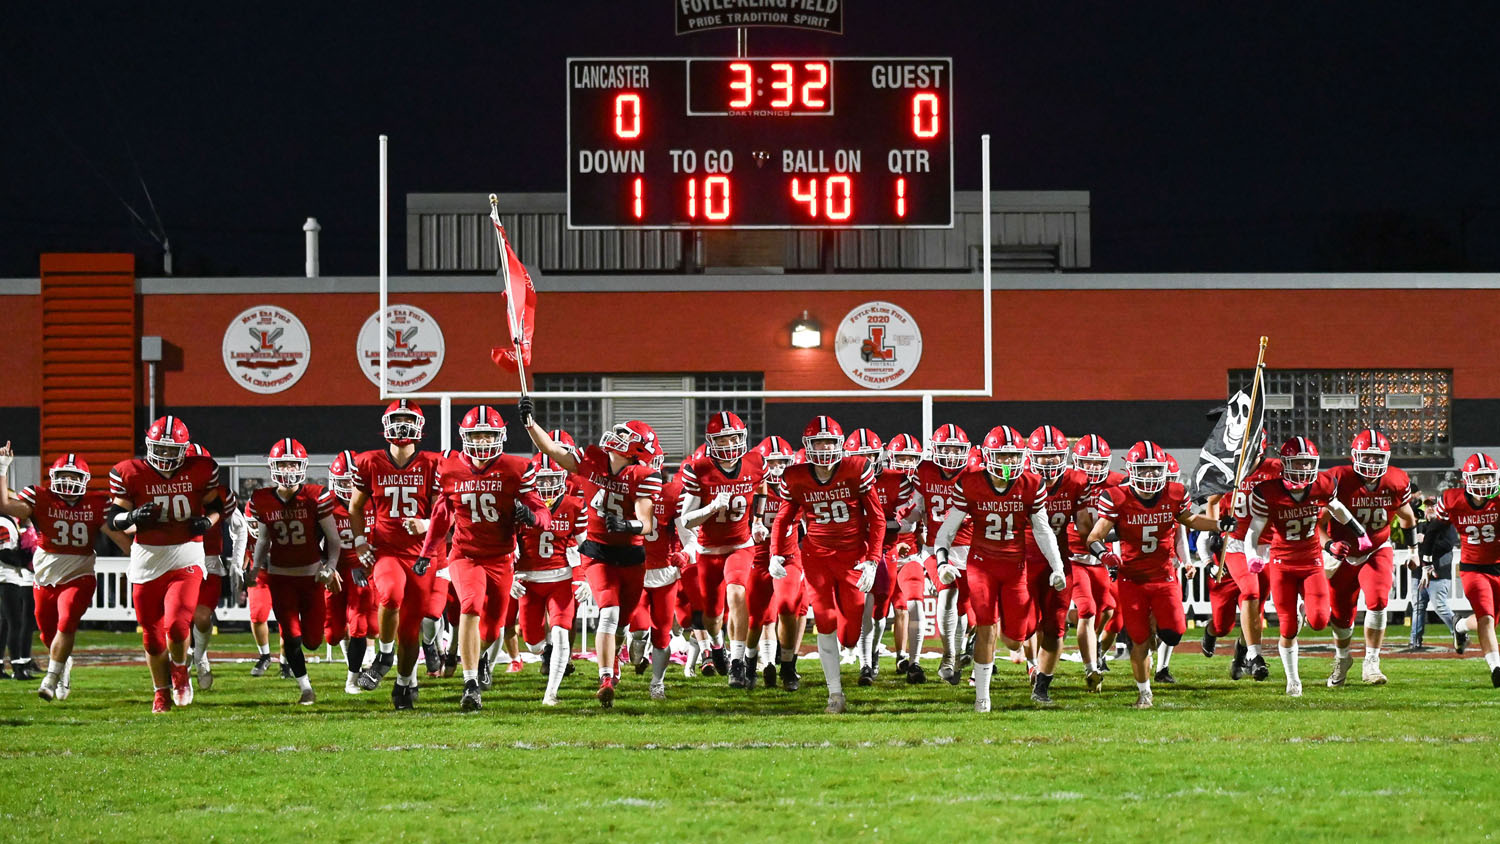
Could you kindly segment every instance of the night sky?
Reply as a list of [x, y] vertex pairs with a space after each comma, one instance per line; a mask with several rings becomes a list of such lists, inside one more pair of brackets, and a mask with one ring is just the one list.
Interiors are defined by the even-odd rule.
[[[845, 36], [751, 29], [751, 54], [954, 56], [959, 190], [979, 188], [978, 134], [992, 133], [995, 189], [1089, 189], [1096, 271], [1500, 270], [1500, 59], [1500, 4], [1489, 2], [1174, 3], [846, 0]], [[11, 3], [0, 13], [0, 174], [0, 277], [35, 276], [41, 251], [134, 251], [144, 275], [160, 272], [153, 230], [171, 237], [178, 275], [298, 275], [302, 269], [302, 221], [314, 215], [322, 224], [324, 275], [371, 275], [377, 270], [376, 136], [391, 135], [392, 268], [403, 269], [405, 192], [561, 191], [564, 187], [564, 59], [569, 56], [732, 55], [732, 32], [674, 37], [670, 0], [534, 1], [483, 4], [187, 4]]]

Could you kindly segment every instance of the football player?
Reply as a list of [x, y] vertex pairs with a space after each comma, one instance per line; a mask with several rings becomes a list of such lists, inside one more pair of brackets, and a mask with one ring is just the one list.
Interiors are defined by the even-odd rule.
[[[678, 522], [684, 530], [697, 529], [697, 537], [681, 537], [685, 547], [695, 538], [699, 547], [697, 567], [707, 629], [713, 645], [711, 655], [717, 671], [727, 670], [729, 687], [744, 688], [748, 685], [746, 651], [750, 618], [747, 591], [753, 584], [754, 541], [759, 537], [755, 516], [765, 508], [765, 466], [760, 454], [749, 450], [747, 428], [736, 414], [723, 410], [711, 416], [706, 427], [706, 455], [690, 459], [682, 465], [683, 502]], [[727, 603], [730, 650], [725, 666], [721, 620]]]
[[343, 548], [333, 514], [335, 500], [330, 492], [319, 485], [306, 482], [307, 452], [300, 442], [288, 437], [275, 442], [267, 458], [274, 487], [258, 488], [251, 497], [247, 513], [258, 529], [253, 555], [256, 569], [267, 572], [272, 605], [280, 630], [284, 658], [300, 688], [299, 704], [312, 705], [316, 699], [307, 671], [303, 649], [314, 651], [323, 645], [327, 602], [324, 591], [338, 591], [342, 585], [337, 569]]
[[[1195, 554], [1196, 549], [1185, 526], [1180, 523], [1176, 527], [1177, 537], [1173, 547], [1172, 564], [1186, 582], [1192, 580], [1196, 577], [1197, 565]], [[1155, 682], [1171, 684], [1177, 681], [1168, 668], [1176, 648], [1158, 639], [1156, 650], [1156, 669], [1154, 677]], [[1167, 465], [1166, 478], [1169, 483], [1181, 483], [1180, 464], [1170, 452], [1164, 452]]]
[[[1228, 498], [1227, 506], [1223, 496], [1211, 496], [1208, 500], [1209, 512], [1217, 516], [1223, 537], [1223, 565], [1229, 576], [1218, 580], [1232, 580], [1238, 599], [1239, 618], [1244, 645], [1236, 648], [1235, 658], [1231, 665], [1231, 678], [1238, 679], [1247, 670], [1256, 681], [1265, 681], [1270, 673], [1261, 650], [1264, 627], [1264, 602], [1270, 595], [1270, 575], [1263, 567], [1257, 572], [1249, 572], [1244, 542], [1251, 522], [1250, 498], [1259, 483], [1281, 476], [1281, 462], [1279, 456], [1265, 457], [1266, 436], [1262, 431], [1257, 442], [1257, 453], [1249, 470]], [[1227, 591], [1220, 582], [1210, 593], [1224, 595]], [[1213, 646], [1206, 631], [1204, 649], [1210, 653]], [[1257, 549], [1256, 556], [1264, 560], [1268, 553]]]
[[[269, 621], [271, 610], [271, 602], [268, 577], [266, 572], [255, 567], [253, 557], [254, 544], [258, 538], [258, 526], [247, 519], [248, 546], [242, 564], [242, 577], [246, 590], [246, 602], [252, 636], [257, 648], [258, 656], [250, 671], [252, 677], [263, 677], [271, 662]], [[279, 648], [283, 678], [290, 679], [290, 666], [283, 653], [284, 648]], [[248, 511], [248, 500], [244, 506]]]
[[[572, 628], [578, 603], [588, 599], [588, 582], [574, 579], [574, 572], [579, 564], [578, 544], [585, 537], [586, 517], [584, 500], [566, 490], [567, 473], [557, 463], [542, 453], [532, 458], [536, 492], [549, 508], [550, 520], [546, 528], [525, 524], [519, 526], [519, 552], [511, 595], [518, 600], [519, 634], [529, 651], [542, 657], [542, 669], [548, 680], [542, 703], [551, 707], [558, 703], [557, 693], [570, 665]], [[487, 662], [479, 674], [482, 689], [490, 684]]]
[[71, 657], [78, 623], [91, 604], [95, 591], [95, 546], [101, 532], [122, 549], [129, 546], [130, 540], [106, 523], [109, 495], [88, 490], [91, 476], [87, 462], [78, 454], [61, 454], [48, 469], [48, 484], [28, 486], [11, 498], [6, 475], [14, 456], [9, 440], [0, 450], [0, 513], [22, 522], [30, 518], [38, 528], [38, 546], [33, 557], [35, 619], [44, 644], [49, 650], [49, 666], [37, 693], [44, 701], [63, 700], [70, 695], [72, 662]]
[[[965, 568], [974, 525], [964, 521], [950, 544], [947, 563], [951, 577], [945, 580], [938, 572], [938, 564], [933, 547], [924, 547], [922, 552], [928, 576], [937, 591], [936, 627], [943, 644], [943, 654], [938, 671], [939, 678], [957, 686], [961, 678], [957, 662], [966, 640], [964, 628], [968, 613], [962, 611], [970, 584], [959, 576]], [[932, 435], [931, 457], [918, 465], [915, 477], [917, 499], [913, 512], [921, 518], [925, 540], [935, 545], [938, 530], [945, 520], [952, 502], [958, 477], [970, 460], [970, 443], [963, 429], [951, 423], [939, 427]]]
[[845, 443], [845, 455], [863, 457], [874, 467], [876, 492], [883, 508], [886, 521], [884, 544], [886, 551], [865, 608], [858, 648], [860, 671], [858, 683], [862, 686], [871, 685], [879, 670], [878, 654], [885, 627], [885, 621], [891, 610], [896, 584], [894, 556], [890, 552], [896, 542], [901, 526], [898, 511], [909, 509], [914, 489], [912, 481], [908, 474], [883, 465], [883, 443], [872, 429], [860, 428], [850, 433]]
[[[1050, 687], [1066, 634], [1068, 613], [1073, 596], [1072, 567], [1060, 549], [1068, 547], [1069, 527], [1076, 536], [1085, 523], [1080, 513], [1085, 509], [1090, 486], [1089, 478], [1083, 471], [1070, 467], [1070, 453], [1067, 437], [1054, 426], [1044, 425], [1033, 431], [1027, 442], [1027, 457], [1031, 470], [1041, 478], [1045, 488], [1047, 517], [1063, 564], [1062, 571], [1067, 582], [1060, 592], [1050, 584], [1052, 570], [1033, 534], [1028, 535], [1026, 546], [1026, 577], [1029, 595], [1037, 617], [1036, 638], [1037, 663], [1032, 678], [1032, 699], [1039, 704], [1051, 703]], [[1096, 676], [1089, 673], [1090, 666], [1086, 663], [1086, 677]]]
[[202, 536], [215, 528], [225, 506], [217, 465], [212, 458], [187, 455], [191, 438], [187, 427], [178, 417], [169, 414], [154, 421], [145, 434], [145, 457], [120, 461], [110, 472], [110, 490], [113, 500], [107, 516], [111, 527], [120, 532], [135, 531], [127, 575], [132, 585], [133, 602], [155, 689], [152, 712], [161, 713], [193, 701], [193, 689], [187, 661], [189, 631], [205, 570]]
[[893, 436], [887, 444], [888, 462], [892, 470], [906, 475], [909, 480], [909, 496], [907, 502], [896, 512], [897, 530], [888, 555], [894, 568], [894, 641], [897, 651], [897, 672], [912, 684], [925, 682], [925, 673], [919, 664], [923, 639], [923, 600], [936, 594], [935, 588], [924, 567], [917, 532], [921, 527], [921, 518], [914, 511], [918, 502], [915, 478], [917, 469], [923, 458], [922, 444], [913, 435], [902, 433]]
[[617, 634], [623, 608], [634, 608], [644, 586], [644, 535], [656, 530], [653, 499], [661, 494], [662, 479], [649, 464], [660, 448], [651, 426], [636, 420], [618, 424], [605, 433], [599, 446], [589, 446], [576, 454], [553, 441], [533, 419], [534, 405], [528, 396], [518, 403], [519, 415], [535, 446], [564, 469], [579, 475], [588, 505], [587, 537], [579, 547], [590, 591], [599, 609], [596, 636], [600, 683], [596, 696], [602, 707], [610, 708], [616, 695]]
[[[247, 548], [247, 533], [246, 524], [233, 491], [226, 486], [220, 486], [225, 505], [225, 523], [230, 531], [231, 547], [228, 556], [230, 563], [227, 567], [224, 560], [223, 531], [218, 527], [209, 530], [203, 537], [206, 576], [200, 587], [192, 625], [192, 651], [191, 664], [195, 667], [200, 690], [210, 690], [213, 683], [213, 674], [207, 651], [213, 629], [214, 613], [222, 595], [223, 580], [228, 577], [233, 583], [241, 574], [238, 564]], [[207, 449], [196, 443], [189, 446], [189, 456], [212, 457]]]
[[1462, 467], [1462, 487], [1445, 489], [1436, 506], [1432, 518], [1452, 525], [1460, 537], [1459, 570], [1464, 593], [1474, 613], [1459, 622], [1457, 630], [1464, 632], [1477, 631], [1480, 647], [1489, 668], [1493, 686], [1500, 689], [1500, 647], [1497, 643], [1495, 625], [1496, 610], [1500, 603], [1500, 497], [1500, 465], [1488, 454], [1476, 453], [1468, 457]]
[[775, 579], [788, 576], [786, 565], [798, 519], [806, 519], [807, 535], [801, 546], [804, 579], [811, 588], [819, 655], [828, 689], [827, 713], [843, 713], [847, 707], [840, 674], [840, 647], [852, 647], [858, 640], [865, 600], [872, 589], [882, 555], [885, 529], [884, 509], [876, 493], [874, 469], [864, 458], [843, 456], [845, 437], [837, 422], [827, 416], [817, 416], [805, 428], [803, 438], [807, 462], [784, 468], [777, 492], [783, 503], [772, 525], [769, 571]]
[[[416, 701], [416, 671], [423, 620], [427, 616], [434, 574], [419, 557], [437, 495], [438, 453], [417, 449], [426, 422], [419, 406], [409, 399], [391, 401], [381, 417], [387, 448], [362, 452], [355, 459], [355, 491], [349, 506], [354, 548], [376, 589], [378, 606], [378, 654], [357, 680], [361, 689], [373, 691], [394, 663], [398, 670], [391, 696], [394, 709], [412, 709]], [[367, 507], [374, 507], [373, 534], [365, 534]], [[433, 558], [446, 558], [440, 549], [433, 548]]]
[[[784, 546], [786, 576], [778, 579], [773, 578], [771, 601], [765, 612], [775, 618], [776, 650], [772, 660], [766, 664], [764, 682], [767, 687], [773, 687], [779, 678], [785, 691], [797, 691], [800, 687], [800, 676], [796, 670], [796, 664], [805, 627], [808, 604], [804, 596], [804, 579], [798, 540], [799, 524], [791, 523], [786, 528], [791, 532]], [[755, 546], [755, 567], [769, 570], [771, 550], [770, 528], [783, 503], [779, 493], [779, 482], [784, 472], [795, 460], [795, 452], [784, 438], [772, 435], [756, 446], [765, 464], [768, 487], [767, 507], [760, 521], [767, 526], [764, 540]]]
[[[1387, 682], [1379, 661], [1386, 628], [1386, 613], [1394, 577], [1394, 549], [1391, 543], [1393, 516], [1401, 524], [1403, 549], [1414, 554], [1416, 517], [1411, 505], [1411, 481], [1403, 470], [1390, 466], [1391, 444], [1385, 435], [1369, 428], [1356, 435], [1351, 446], [1352, 465], [1334, 467], [1325, 472], [1334, 479], [1337, 499], [1353, 514], [1374, 547], [1369, 553], [1352, 553], [1333, 571], [1330, 581], [1330, 627], [1334, 633], [1336, 653], [1328, 686], [1342, 686], [1353, 661], [1350, 652], [1356, 610], [1362, 592], [1366, 609], [1363, 624], [1365, 650], [1361, 680], [1378, 686]], [[1326, 523], [1330, 541], [1355, 542], [1358, 537], [1335, 519]]]
[[[968, 470], [959, 475], [953, 489], [951, 505], [936, 535], [935, 550], [940, 578], [949, 584], [961, 577], [968, 580], [976, 627], [973, 670], [976, 712], [990, 712], [990, 694], [997, 634], [1012, 651], [1031, 634], [1035, 624], [1027, 579], [1026, 541], [1028, 526], [1048, 569], [1047, 586], [1059, 594], [1067, 589], [1066, 576], [1046, 508], [1047, 493], [1041, 476], [1026, 471], [1026, 440], [1014, 429], [1004, 425], [993, 428], [982, 443], [983, 469]], [[965, 519], [973, 523], [973, 541], [964, 572], [950, 564], [952, 543]]]
[[464, 686], [459, 708], [467, 712], [481, 710], [480, 654], [499, 639], [511, 599], [517, 524], [544, 529], [550, 527], [551, 511], [535, 491], [534, 466], [525, 457], [503, 454], [507, 428], [498, 410], [483, 404], [468, 411], [459, 424], [461, 451], [444, 455], [437, 468], [437, 482], [442, 504], [437, 507], [416, 564], [425, 570], [452, 525], [453, 537], [449, 550], [448, 570], [459, 599], [461, 613], [457, 631]]
[[[632, 635], [632, 652], [636, 648], [635, 637], [641, 637], [651, 648], [649, 663], [652, 674], [649, 689], [651, 700], [662, 700], [666, 698], [664, 680], [669, 661], [672, 625], [680, 579], [680, 564], [684, 562], [683, 547], [675, 525], [683, 498], [683, 470], [669, 480], [664, 479], [661, 493], [654, 501], [654, 518], [657, 529], [644, 536], [645, 570], [642, 593], [630, 620]], [[653, 457], [652, 466], [658, 473], [663, 473], [665, 453], [659, 450]], [[637, 664], [637, 673], [641, 673], [647, 663], [643, 657]]]
[[[1088, 535], [1089, 551], [1106, 566], [1116, 571], [1119, 585], [1118, 601], [1125, 629], [1131, 639], [1130, 660], [1138, 691], [1136, 708], [1153, 707], [1150, 667], [1150, 642], [1154, 625], [1156, 636], [1169, 647], [1177, 646], [1186, 628], [1181, 589], [1173, 562], [1178, 536], [1177, 524], [1204, 531], [1217, 527], [1217, 521], [1204, 514], [1192, 514], [1190, 500], [1183, 485], [1168, 480], [1167, 453], [1152, 441], [1137, 442], [1126, 454], [1127, 485], [1106, 488], [1096, 501], [1099, 514]], [[1118, 534], [1120, 552], [1109, 550], [1104, 541], [1112, 529]]]
[[1096, 693], [1102, 689], [1105, 664], [1101, 651], [1101, 638], [1118, 619], [1116, 593], [1110, 573], [1089, 551], [1086, 539], [1098, 514], [1097, 500], [1104, 489], [1117, 484], [1124, 476], [1110, 470], [1111, 454], [1109, 444], [1101, 437], [1091, 434], [1079, 438], [1072, 447], [1072, 468], [1085, 476], [1087, 487], [1080, 496], [1078, 516], [1066, 525], [1067, 548], [1074, 565], [1072, 572], [1073, 585], [1072, 598], [1078, 614], [1077, 643], [1086, 674], [1086, 689]]
[[[1319, 452], [1311, 440], [1297, 436], [1284, 443], [1280, 451], [1282, 475], [1257, 484], [1250, 497], [1252, 520], [1247, 532], [1244, 549], [1248, 571], [1258, 573], [1267, 566], [1256, 547], [1268, 525], [1275, 534], [1270, 546], [1270, 585], [1280, 627], [1279, 649], [1286, 674], [1288, 696], [1302, 695], [1298, 661], [1298, 597], [1302, 599], [1308, 628], [1321, 631], [1330, 621], [1329, 582], [1324, 569], [1332, 569], [1352, 553], [1363, 554], [1373, 548], [1368, 533], [1336, 497], [1337, 489], [1333, 477], [1319, 474]], [[1324, 509], [1355, 535], [1353, 543], [1337, 540], [1321, 543], [1317, 524]]]
[[[338, 569], [342, 589], [327, 593], [327, 612], [325, 622], [325, 639], [331, 645], [343, 644], [347, 670], [345, 693], [362, 694], [358, 680], [368, 648], [368, 639], [378, 631], [378, 621], [374, 590], [368, 579], [368, 571], [359, 563], [354, 547], [348, 507], [354, 493], [355, 453], [347, 450], [338, 453], [331, 462], [329, 470], [329, 488], [334, 500], [333, 515], [340, 539], [341, 551]], [[366, 511], [366, 534], [373, 532], [373, 511]]]

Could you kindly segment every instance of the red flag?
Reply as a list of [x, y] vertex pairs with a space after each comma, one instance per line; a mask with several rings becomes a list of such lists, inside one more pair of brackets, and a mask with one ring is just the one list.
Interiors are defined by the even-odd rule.
[[510, 343], [504, 346], [491, 348], [492, 360], [498, 365], [508, 369], [516, 367], [515, 341], [519, 341], [522, 365], [530, 366], [536, 302], [536, 291], [528, 272], [510, 245], [502, 227], [496, 221], [495, 225], [504, 248], [507, 270], [502, 276], [507, 281], [507, 289], [501, 292], [513, 302], [517, 324], [517, 337]]

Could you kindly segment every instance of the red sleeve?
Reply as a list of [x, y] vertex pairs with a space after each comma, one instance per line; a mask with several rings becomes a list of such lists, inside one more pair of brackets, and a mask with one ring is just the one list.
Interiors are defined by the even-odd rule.
[[[785, 547], [788, 537], [788, 525], [795, 525], [801, 508], [790, 493], [789, 486], [783, 478], [781, 489], [783, 499], [782, 504], [773, 521], [771, 533], [771, 555], [776, 556], [790, 556]], [[876, 509], [880, 509], [877, 502]]]
[[123, 462], [113, 467], [109, 476], [109, 487], [110, 493], [113, 497], [124, 498], [130, 498], [125, 479], [127, 462]]
[[866, 522], [865, 560], [880, 560], [883, 552], [883, 544], [887, 521], [876, 490], [873, 486], [865, 489], [862, 499]]
[[36, 504], [37, 486], [32, 485], [26, 487], [17, 493], [17, 497], [24, 503], [35, 510]]
[[443, 546], [452, 523], [452, 514], [448, 505], [447, 495], [438, 495], [432, 509], [428, 528], [418, 556], [431, 557], [435, 550]]
[[355, 488], [369, 495], [371, 490], [369, 462], [364, 452], [355, 457], [354, 476], [353, 481]]
[[545, 503], [533, 489], [527, 489], [520, 494], [518, 500], [531, 511], [537, 530], [547, 530], [552, 524], [552, 513]]
[[317, 496], [317, 509], [318, 519], [320, 520], [333, 514], [335, 501], [330, 489], [323, 488]]

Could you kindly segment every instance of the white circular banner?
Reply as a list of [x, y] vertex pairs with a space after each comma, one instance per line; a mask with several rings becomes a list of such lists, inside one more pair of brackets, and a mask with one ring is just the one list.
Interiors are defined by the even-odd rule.
[[909, 378], [919, 364], [922, 353], [922, 337], [916, 322], [906, 310], [892, 303], [877, 301], [863, 304], [850, 311], [838, 324], [834, 343], [837, 360], [847, 376], [861, 386], [873, 389], [887, 389], [900, 384]]
[[247, 309], [234, 318], [225, 331], [221, 348], [224, 365], [231, 376], [245, 389], [262, 394], [276, 393], [287, 389], [296, 383], [306, 371], [310, 358], [310, 339], [301, 321], [291, 312], [274, 305], [261, 305]]
[[423, 309], [408, 305], [389, 305], [386, 310], [386, 332], [382, 339], [378, 310], [363, 323], [357, 339], [357, 355], [361, 370], [372, 383], [379, 386], [380, 350], [382, 340], [387, 351], [387, 389], [391, 391], [417, 391], [430, 382], [442, 367], [445, 346], [442, 332], [436, 321]]

